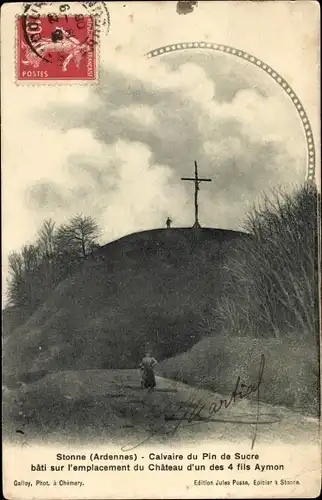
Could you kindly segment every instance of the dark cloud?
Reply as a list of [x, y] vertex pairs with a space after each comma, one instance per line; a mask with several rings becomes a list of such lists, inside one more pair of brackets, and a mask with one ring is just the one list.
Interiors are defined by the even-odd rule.
[[28, 187], [26, 190], [26, 202], [28, 207], [34, 210], [45, 209], [50, 209], [54, 207], [61, 206], [64, 204], [64, 197], [61, 191], [61, 187], [53, 182], [40, 182]]
[[[300, 154], [303, 159], [303, 168], [294, 170], [294, 160], [287, 145], [288, 134], [300, 134], [300, 125], [294, 112], [294, 131], [284, 131], [286, 136], [273, 138], [263, 129], [266, 117], [258, 116], [258, 123], [249, 124], [243, 113], [232, 115], [221, 112], [217, 115], [209, 113], [209, 109], [197, 99], [188, 99], [182, 88], [167, 88], [162, 86], [158, 89], [148, 80], [126, 76], [112, 68], [101, 72], [101, 83], [93, 92], [93, 97], [99, 100], [99, 108], [92, 109], [88, 106], [79, 108], [55, 105], [38, 114], [38, 118], [53, 128], [68, 130], [74, 128], [90, 128], [94, 138], [107, 145], [112, 145], [119, 139], [144, 143], [149, 147], [153, 154], [151, 161], [158, 164], [167, 165], [173, 170], [174, 175], [169, 179], [170, 183], [181, 183], [180, 176], [192, 174], [194, 160], [198, 160], [201, 175], [213, 177], [213, 182], [203, 186], [205, 198], [224, 201], [230, 211], [237, 199], [257, 197], [258, 193], [278, 183], [284, 183], [290, 179], [300, 182], [304, 180], [305, 170], [305, 146], [304, 139]], [[209, 103], [219, 106], [230, 105], [242, 91], [251, 90], [253, 100], [250, 104], [250, 109], [258, 103], [263, 107], [270, 96], [278, 96], [283, 104], [287, 99], [275, 83], [270, 81], [267, 75], [244, 61], [238, 61], [233, 56], [208, 54], [169, 55], [165, 63], [170, 75], [178, 73], [187, 62], [197, 65], [214, 85], [215, 91], [214, 96]], [[68, 160], [69, 169], [76, 176], [87, 171], [96, 190], [110, 192], [113, 188], [108, 179], [112, 172], [80, 157]], [[51, 192], [46, 185], [37, 185], [31, 189], [35, 206], [51, 202], [59, 203], [59, 196]], [[137, 119], [133, 111], [133, 105], [138, 109], [145, 106], [151, 115], [151, 120]], [[76, 195], [89, 199], [94, 188], [88, 189], [85, 183], [83, 187], [78, 186]], [[208, 150], [208, 143], [213, 144], [213, 153]], [[241, 205], [235, 215], [240, 217]], [[235, 216], [227, 213], [227, 220]], [[116, 183], [115, 170], [112, 178]], [[234, 149], [234, 139], [238, 146]], [[252, 127], [256, 134], [249, 131]]]
[[[261, 95], [266, 96], [270, 93], [273, 82], [270, 82], [264, 75], [259, 72], [258, 68], [252, 66], [246, 61], [239, 59], [235, 56], [226, 53], [225, 55], [219, 52], [204, 51], [200, 52], [190, 52], [188, 51], [184, 58], [186, 62], [197, 64], [204, 68], [209, 78], [216, 82], [216, 100], [219, 102], [231, 102], [239, 91], [252, 88], [257, 90]], [[171, 53], [164, 58], [165, 63], [171, 70], [175, 71], [179, 69], [182, 64], [183, 59], [182, 54], [175, 53]]]

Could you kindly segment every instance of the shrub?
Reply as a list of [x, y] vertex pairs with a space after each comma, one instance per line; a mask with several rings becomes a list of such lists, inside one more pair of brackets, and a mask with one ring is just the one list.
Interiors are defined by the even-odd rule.
[[[288, 407], [316, 417], [319, 413], [319, 380], [318, 365], [314, 345], [308, 345], [304, 342], [300, 343], [297, 339], [285, 338], [278, 340], [272, 338], [257, 340], [251, 337], [226, 337], [222, 335], [205, 339], [199, 342], [188, 351], [173, 358], [163, 361], [158, 367], [158, 374], [170, 378], [176, 379], [196, 387], [207, 389], [224, 396], [229, 395], [235, 387], [237, 378], [240, 377], [242, 383], [255, 385], [258, 381], [259, 368], [261, 355], [265, 355], [265, 363], [260, 393], [260, 400], [266, 403]], [[250, 398], [258, 397], [255, 393]]]
[[234, 254], [228, 261], [226, 268], [225, 291], [215, 313], [216, 321], [226, 333], [250, 334], [256, 337], [273, 337], [277, 339], [283, 336], [291, 334], [310, 341], [319, 342], [318, 311], [318, 194], [316, 189], [311, 186], [305, 186], [288, 193], [281, 191], [273, 193], [273, 197], [266, 196], [261, 206], [253, 208], [247, 219], [245, 228], [252, 237], [238, 241]]

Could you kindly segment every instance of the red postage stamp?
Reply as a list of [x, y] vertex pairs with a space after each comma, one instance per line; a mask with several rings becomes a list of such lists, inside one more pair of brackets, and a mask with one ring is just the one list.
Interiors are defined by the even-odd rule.
[[44, 16], [21, 15], [17, 20], [17, 79], [21, 81], [37, 81], [64, 80], [72, 81], [87, 80], [96, 80], [97, 64], [96, 58], [97, 46], [93, 36], [94, 28], [94, 17], [90, 15], [78, 14], [72, 15], [48, 14]]

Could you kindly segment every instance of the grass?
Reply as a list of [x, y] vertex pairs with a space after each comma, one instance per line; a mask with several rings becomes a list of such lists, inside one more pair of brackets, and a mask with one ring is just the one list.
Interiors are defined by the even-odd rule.
[[163, 376], [179, 380], [190, 385], [209, 389], [222, 394], [229, 394], [235, 388], [237, 377], [241, 376], [241, 383], [249, 384], [258, 382], [261, 354], [265, 355], [265, 364], [262, 383], [260, 390], [260, 400], [267, 403], [285, 406], [312, 416], [317, 416], [319, 412], [319, 374], [315, 346], [307, 346], [304, 341], [301, 345], [297, 339], [255, 339], [251, 337], [228, 337], [218, 336], [201, 340], [187, 352], [162, 362], [158, 369], [158, 373]]
[[44, 303], [24, 324], [9, 335], [4, 346], [4, 374], [6, 379], [19, 378], [23, 380], [32, 373], [54, 370], [111, 368], [136, 368], [148, 346], [160, 360], [185, 351], [202, 338], [203, 332], [201, 321], [209, 304], [209, 296], [215, 304], [220, 296], [222, 288], [219, 276], [221, 266], [242, 235], [236, 232], [211, 229], [183, 229], [147, 231], [123, 238], [101, 248], [97, 256], [86, 263], [81, 270], [62, 282]]
[[99, 254], [71, 277], [61, 283], [49, 298], [24, 325], [7, 337], [4, 346], [4, 372], [6, 379], [42, 376], [50, 370], [136, 368], [147, 346], [161, 362], [161, 373], [165, 376], [225, 394], [231, 392], [238, 376], [251, 382], [258, 374], [260, 354], [264, 353], [266, 362], [260, 398], [267, 403], [282, 405], [313, 415], [318, 415], [319, 393], [319, 358], [318, 207], [319, 195], [314, 187], [304, 186], [290, 193], [276, 192], [250, 213], [246, 222], [247, 236], [232, 231], [179, 229], [147, 231], [126, 237], [101, 248]]
[[225, 393], [232, 390], [237, 377], [256, 377], [261, 352], [265, 355], [266, 363], [261, 398], [268, 403], [284, 405], [314, 415], [319, 413], [319, 306], [318, 261], [319, 195], [313, 186], [303, 186], [290, 193], [276, 190], [270, 197], [266, 196], [261, 206], [253, 208], [246, 221], [245, 228], [251, 236], [239, 241], [221, 268], [219, 281], [222, 285], [222, 292], [219, 299], [202, 318], [204, 336], [210, 337], [199, 342], [185, 353], [164, 362], [161, 366], [163, 375], [178, 379], [193, 385], [209, 387], [213, 390]]
[[314, 188], [307, 186], [288, 193], [282, 191], [273, 193], [271, 197], [266, 196], [260, 207], [255, 207], [248, 216], [245, 227], [252, 237], [240, 241], [225, 266], [229, 271], [223, 279], [226, 285], [221, 302], [215, 309], [216, 326], [226, 333], [249, 334], [255, 337], [271, 337], [278, 339], [290, 334], [299, 338], [300, 343], [304, 337], [307, 342], [319, 343], [318, 237], [318, 193]]
[[[256, 410], [256, 402], [247, 398], [237, 401], [214, 416], [209, 411], [213, 404], [229, 394], [221, 394], [202, 389], [196, 390], [192, 387], [173, 380], [157, 377], [157, 388], [151, 393], [140, 388], [140, 370], [84, 370], [77, 371], [67, 371], [51, 373], [40, 380], [14, 391], [6, 391], [3, 403], [3, 431], [4, 439], [21, 445], [33, 442], [51, 443], [55, 442], [65, 445], [106, 443], [129, 447], [148, 439], [144, 444], [178, 444], [183, 440], [185, 444], [203, 440], [239, 442], [248, 441], [250, 446], [253, 435], [253, 426], [244, 424], [253, 421]], [[263, 442], [271, 442], [298, 443], [299, 439], [306, 443], [316, 442], [318, 430], [318, 422], [281, 407], [273, 407], [260, 403], [260, 421], [269, 419], [264, 426], [259, 426], [257, 440]], [[196, 402], [202, 403], [202, 407], [192, 422], [189, 417], [196, 408]], [[253, 374], [249, 372], [248, 377], [256, 376], [256, 369]]]

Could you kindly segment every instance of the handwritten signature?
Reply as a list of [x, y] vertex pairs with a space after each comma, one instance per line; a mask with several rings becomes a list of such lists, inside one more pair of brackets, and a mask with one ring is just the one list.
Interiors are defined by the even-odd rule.
[[[166, 406], [164, 412], [164, 417], [166, 421], [175, 421], [177, 422], [173, 428], [165, 433], [168, 434], [174, 434], [181, 425], [181, 427], [201, 422], [219, 422], [236, 423], [254, 425], [254, 429], [251, 446], [251, 450], [254, 447], [257, 435], [258, 425], [276, 423], [280, 421], [279, 415], [273, 414], [263, 414], [259, 412], [260, 398], [260, 387], [262, 382], [265, 364], [265, 355], [261, 354], [258, 378], [257, 383], [248, 385], [241, 383], [241, 376], [237, 377], [236, 384], [229, 397], [210, 404], [203, 403], [199, 395], [199, 388], [185, 401], [178, 405], [174, 412], [167, 416], [167, 411], [172, 403]], [[251, 419], [249, 414], [244, 414], [228, 420], [224, 419], [213, 418], [217, 413], [229, 408], [237, 401], [248, 397], [256, 392], [256, 414]], [[126, 445], [122, 447], [122, 451], [129, 451], [138, 447], [147, 442], [163, 428], [163, 424], [152, 431], [147, 437], [133, 445]], [[201, 415], [202, 410], [206, 416]], [[269, 417], [265, 419], [259, 417]]]

